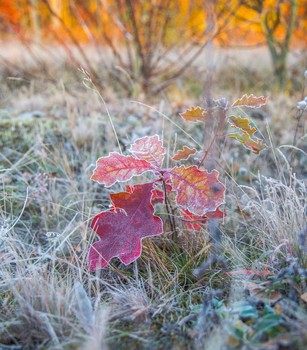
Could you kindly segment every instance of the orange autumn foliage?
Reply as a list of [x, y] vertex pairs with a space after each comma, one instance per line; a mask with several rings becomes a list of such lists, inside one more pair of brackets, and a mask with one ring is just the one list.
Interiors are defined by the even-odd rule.
[[[285, 36], [289, 21], [291, 1], [269, 0], [244, 0], [234, 15], [230, 19], [229, 24], [224, 32], [220, 34], [217, 39], [217, 43], [223, 46], [251, 46], [264, 45], [266, 40], [264, 30], [264, 21], [267, 20], [269, 25], [274, 33], [274, 37], [281, 41]], [[298, 0], [298, 7], [295, 28], [293, 33], [292, 44], [302, 46], [306, 46], [306, 41], [305, 37], [307, 28], [307, 0]], [[232, 5], [226, 5], [227, 1], [219, 6], [228, 6], [230, 11]]]
[[[52, 39], [55, 33], [63, 39], [69, 36], [67, 29], [75, 36], [79, 42], [103, 42], [101, 33], [105, 32], [108, 37], [116, 37], [121, 41], [123, 34], [129, 38], [129, 34], [133, 36], [133, 30], [121, 23], [116, 13], [115, 0], [83, 0], [1, 0], [0, 5], [0, 24], [10, 26], [31, 36], [34, 31], [39, 31], [39, 36], [48, 39]], [[218, 0], [211, 2], [214, 9], [213, 20], [217, 27], [227, 18], [227, 24], [214, 41], [218, 44], [224, 46], [252, 46], [266, 43], [263, 31], [263, 16], [268, 15], [273, 19], [278, 0]], [[197, 42], [201, 41], [202, 33], [205, 33], [207, 27], [206, 20], [206, 7], [202, 0], [165, 0], [163, 9], [168, 8], [169, 15], [166, 35], [167, 37], [166, 43], [172, 44], [178, 37], [184, 36], [185, 40], [192, 40], [197, 38]], [[307, 27], [307, 0], [299, 0], [299, 8], [293, 42], [302, 45], [306, 43], [304, 37]], [[147, 25], [149, 20], [144, 17], [149, 16], [152, 4], [157, 3], [157, 11], [161, 3], [157, 0], [137, 0], [132, 2], [136, 20]], [[280, 3], [281, 19], [275, 31], [275, 36], [282, 37], [285, 33], [285, 29], [287, 25], [287, 16], [289, 12], [289, 1], [284, 1]], [[140, 33], [140, 41], [146, 36], [148, 28], [144, 28]], [[161, 22], [165, 18], [161, 15]], [[156, 26], [161, 24], [155, 22]], [[35, 26], [35, 17], [37, 21]]]

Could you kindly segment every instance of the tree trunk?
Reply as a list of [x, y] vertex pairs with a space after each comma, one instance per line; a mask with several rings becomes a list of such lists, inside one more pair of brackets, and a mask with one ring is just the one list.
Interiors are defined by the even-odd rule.
[[274, 34], [277, 27], [280, 23], [280, 1], [278, 2], [277, 7], [276, 20], [270, 26], [269, 21], [269, 14], [266, 14], [264, 18], [263, 27], [271, 57], [273, 66], [274, 75], [277, 83], [277, 89], [282, 90], [286, 87], [287, 79], [287, 68], [286, 64], [291, 42], [292, 36], [294, 29], [297, 16], [298, 4], [298, 0], [290, 0], [290, 11], [288, 24], [286, 28], [285, 38], [279, 40]]

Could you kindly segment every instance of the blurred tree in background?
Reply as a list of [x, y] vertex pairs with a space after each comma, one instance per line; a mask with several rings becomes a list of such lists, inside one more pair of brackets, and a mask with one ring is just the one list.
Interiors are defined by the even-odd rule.
[[[240, 46], [249, 47], [267, 45], [272, 59], [274, 73], [277, 79], [279, 88], [284, 88], [286, 83], [286, 60], [291, 44], [306, 45], [304, 38], [306, 31], [306, 0], [176, 0], [18, 0], [1, 0], [0, 5], [0, 18], [2, 38], [19, 39], [31, 52], [31, 45], [54, 44], [63, 47], [74, 64], [83, 66], [91, 75], [96, 83], [102, 85], [100, 71], [105, 71], [131, 95], [139, 92], [152, 93], [159, 92], [182, 74], [200, 54], [210, 41], [222, 46]], [[86, 45], [93, 47], [103, 62], [98, 67], [89, 56]]]
[[[307, 13], [307, 0], [242, 0], [238, 11], [232, 16], [231, 21], [227, 29], [223, 34], [219, 36], [218, 41], [222, 46], [242, 46], [240, 47], [267, 45], [269, 50], [272, 62], [274, 75], [279, 89], [285, 88], [287, 71], [286, 60], [292, 43], [297, 46], [301, 46], [306, 47]], [[228, 9], [231, 10], [231, 4]]]

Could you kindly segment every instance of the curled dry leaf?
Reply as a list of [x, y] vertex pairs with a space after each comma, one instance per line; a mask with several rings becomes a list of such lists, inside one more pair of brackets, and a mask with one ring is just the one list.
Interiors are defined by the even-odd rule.
[[164, 192], [162, 190], [158, 189], [153, 189], [152, 191], [152, 195], [151, 200], [152, 204], [161, 203], [163, 203], [165, 199]]
[[204, 215], [208, 212], [215, 211], [224, 201], [225, 189], [223, 184], [218, 179], [219, 172], [215, 169], [210, 173], [204, 170], [201, 170], [196, 166], [187, 167], [183, 166], [173, 168], [170, 172], [173, 191], [176, 191], [176, 204], [187, 210], [194, 214], [200, 216]]
[[182, 113], [180, 113], [180, 116], [186, 121], [192, 121], [197, 122], [195, 121], [200, 121], [204, 122], [205, 121], [205, 117], [207, 113], [205, 109], [202, 108], [197, 106], [198, 107], [193, 107], [190, 109], [189, 109]]
[[130, 152], [136, 157], [141, 160], [145, 160], [146, 161], [156, 168], [161, 169], [163, 161], [166, 151], [161, 140], [157, 134], [153, 136], [146, 136], [138, 139], [132, 144], [130, 148]]
[[199, 231], [203, 225], [207, 222], [207, 219], [222, 219], [225, 215], [224, 211], [223, 213], [219, 208], [215, 211], [211, 212], [207, 212], [206, 215], [200, 216], [193, 214], [189, 211], [184, 209], [181, 210], [182, 218], [182, 222], [186, 224], [186, 226], [190, 229], [194, 229], [195, 231]]
[[234, 102], [231, 107], [241, 107], [258, 108], [266, 104], [268, 98], [263, 96], [257, 97], [252, 94], [250, 95], [245, 94], [239, 99]]
[[131, 156], [122, 155], [116, 152], [111, 152], [109, 156], [100, 158], [97, 160], [96, 167], [91, 178], [93, 180], [108, 187], [112, 186], [112, 185], [118, 181], [123, 182], [130, 180], [134, 176], [142, 174], [146, 171], [155, 170], [151, 164], [145, 160], [137, 159]]
[[192, 149], [184, 145], [182, 150], [178, 150], [176, 154], [172, 157], [173, 160], [178, 161], [183, 160], [187, 160], [190, 156], [195, 154], [198, 151], [194, 148]]
[[254, 136], [258, 128], [250, 126], [250, 121], [246, 118], [239, 117], [233, 116], [228, 117], [228, 121], [230, 125], [238, 131], [235, 133], [228, 134], [228, 136], [238, 141], [246, 148], [252, 150], [253, 153], [258, 154], [263, 150], [267, 148], [267, 147], [262, 140]]
[[232, 126], [242, 130], [242, 131], [246, 132], [249, 136], [253, 136], [256, 132], [258, 130], [254, 127], [251, 127], [249, 119], [235, 116], [230, 116], [228, 119], [229, 122]]
[[242, 131], [237, 133], [228, 134], [229, 137], [234, 139], [238, 141], [246, 148], [252, 150], [253, 153], [258, 154], [263, 150], [267, 148], [267, 146], [265, 145], [261, 139], [257, 138], [252, 139], [248, 133], [244, 131], [240, 130]]
[[162, 234], [163, 230], [163, 224], [161, 219], [154, 215], [154, 209], [151, 202], [153, 183], [146, 183], [148, 184], [137, 185], [129, 187], [127, 192], [122, 192], [110, 195], [115, 209], [102, 212], [94, 217], [91, 226], [100, 238], [100, 241], [96, 242], [91, 246], [88, 257], [89, 261], [90, 270], [93, 271], [99, 268], [104, 268], [108, 266], [110, 260], [114, 257], [118, 257], [126, 265], [137, 259], [141, 254], [141, 241], [143, 238]]

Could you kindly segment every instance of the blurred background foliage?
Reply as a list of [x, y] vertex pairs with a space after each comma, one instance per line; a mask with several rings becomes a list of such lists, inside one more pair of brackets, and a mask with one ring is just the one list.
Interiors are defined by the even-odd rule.
[[[100, 71], [107, 71], [111, 77], [131, 95], [141, 92], [147, 93], [158, 93], [186, 71], [189, 66], [199, 57], [205, 47], [212, 44], [223, 47], [243, 48], [262, 46], [268, 47], [272, 63], [273, 71], [278, 89], [284, 89], [287, 81], [286, 59], [291, 47], [306, 48], [307, 0], [206, 0], [76, 0], [1, 0], [0, 5], [0, 24], [2, 41], [17, 40], [24, 45], [28, 53], [36, 60], [35, 47], [42, 51], [52, 44], [62, 48], [75, 65], [84, 67], [90, 74], [95, 83], [103, 87]], [[101, 62], [96, 66], [91, 56], [93, 52], [88, 50], [89, 45], [94, 49]]]

